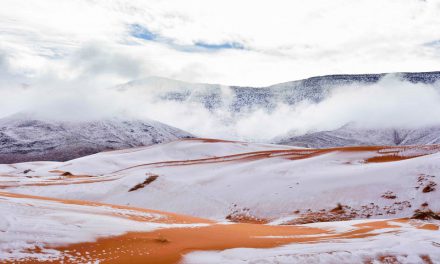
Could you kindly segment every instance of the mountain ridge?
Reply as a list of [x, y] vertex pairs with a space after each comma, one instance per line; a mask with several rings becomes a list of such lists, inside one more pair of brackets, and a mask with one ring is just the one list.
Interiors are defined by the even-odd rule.
[[150, 120], [107, 118], [85, 121], [65, 121], [46, 119], [30, 115], [15, 115], [0, 119], [0, 163], [11, 163], [41, 160], [64, 161], [108, 150], [113, 150], [143, 146], [172, 141], [181, 138], [189, 138], [194, 136], [186, 132], [159, 122]]
[[440, 80], [440, 71], [435, 71], [431, 72], [413, 72], [391, 73], [365, 74], [345, 74], [317, 76], [304, 79], [280, 83], [268, 86], [261, 87], [239, 86], [232, 86], [217, 84], [192, 83], [159, 77], [151, 77], [143, 79], [131, 81], [114, 87], [120, 91], [137, 89], [143, 92], [147, 92], [152, 94], [154, 100], [159, 100], [183, 102], [194, 102], [202, 104], [205, 108], [211, 111], [225, 108], [234, 113], [238, 113], [258, 107], [268, 110], [273, 110], [279, 102], [289, 105], [294, 105], [304, 100], [308, 100], [316, 103], [322, 101], [329, 93], [331, 89], [342, 86], [348, 85], [359, 84], [368, 85], [378, 83], [384, 76], [394, 76], [400, 80], [413, 83], [432, 84]]
[[427, 126], [419, 128], [364, 128], [351, 124], [349, 124], [334, 130], [314, 132], [308, 133], [304, 135], [294, 136], [285, 136], [274, 140], [274, 143], [286, 145], [290, 145], [313, 148], [326, 148], [346, 146], [364, 146], [381, 145], [396, 146], [419, 145], [431, 145], [440, 144], [440, 125], [434, 126]]

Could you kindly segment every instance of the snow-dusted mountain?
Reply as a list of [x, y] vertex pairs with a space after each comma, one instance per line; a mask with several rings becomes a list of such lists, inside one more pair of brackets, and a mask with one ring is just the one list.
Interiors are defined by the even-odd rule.
[[274, 141], [277, 143], [287, 145], [315, 148], [324, 148], [346, 146], [361, 146], [384, 145], [390, 146], [413, 145], [425, 145], [440, 144], [440, 126], [436, 126], [424, 127], [413, 129], [384, 128], [384, 129], [379, 128], [375, 129], [367, 128], [363, 128], [353, 124], [348, 124], [338, 129], [330, 131], [323, 131], [305, 134], [305, 135], [280, 138]]
[[43, 119], [30, 115], [21, 114], [1, 119], [0, 120], [0, 163], [11, 163], [29, 161], [44, 160], [63, 161], [107, 150], [111, 150], [151, 145], [153, 144], [172, 141], [181, 138], [185, 138], [192, 137], [192, 135], [181, 130], [155, 121], [149, 121], [129, 119], [125, 120], [116, 118], [88, 121], [56, 121]]
[[[304, 100], [308, 100], [312, 102], [320, 102], [327, 96], [330, 90], [344, 85], [363, 84], [373, 84], [379, 82], [387, 73], [381, 74], [332, 75], [313, 77], [306, 79], [277, 84], [265, 87], [250, 87], [228, 86], [213, 84], [190, 83], [169, 79], [157, 77], [152, 77], [134, 81], [118, 86], [116, 88], [122, 91], [136, 89], [152, 96], [157, 100], [188, 102], [193, 102], [200, 103], [208, 109], [213, 110], [220, 108], [227, 109], [233, 113], [242, 111], [252, 108], [260, 108], [271, 109], [280, 103], [293, 105]], [[419, 72], [415, 73], [392, 73], [399, 79], [413, 83], [417, 83], [432, 84], [440, 80], [440, 72]]]

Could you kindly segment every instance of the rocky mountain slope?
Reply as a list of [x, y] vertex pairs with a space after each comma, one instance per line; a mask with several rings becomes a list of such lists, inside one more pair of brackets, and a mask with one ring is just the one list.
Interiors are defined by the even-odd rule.
[[[270, 110], [280, 103], [293, 105], [304, 100], [308, 100], [314, 102], [318, 102], [324, 99], [328, 94], [331, 89], [345, 85], [362, 84], [373, 84], [379, 82], [386, 74], [381, 74], [330, 75], [313, 77], [306, 79], [277, 84], [265, 87], [250, 87], [228, 86], [213, 84], [188, 83], [170, 79], [154, 77], [133, 81], [116, 87], [119, 91], [139, 90], [158, 100], [200, 103], [210, 110], [214, 110], [219, 108], [223, 108], [233, 112], [239, 112], [247, 110], [251, 108], [264, 108]], [[416, 73], [399, 73], [393, 74], [399, 79], [413, 83], [417, 83], [432, 84], [440, 80], [440, 72], [418, 72]]]
[[346, 146], [361, 146], [384, 145], [392, 146], [415, 145], [425, 145], [440, 144], [440, 126], [434, 126], [411, 129], [401, 129], [391, 128], [383, 129], [379, 128], [375, 129], [362, 128], [352, 124], [350, 124], [332, 131], [323, 131], [305, 134], [306, 135], [280, 138], [274, 141], [279, 144], [315, 148], [324, 148]]
[[63, 161], [68, 160], [102, 151], [143, 146], [172, 141], [181, 138], [185, 138], [192, 137], [192, 135], [183, 131], [156, 121], [131, 120], [125, 120], [114, 118], [90, 121], [51, 121], [42, 119], [29, 115], [15, 115], [7, 118], [0, 119], [0, 163], [10, 163], [41, 160]]

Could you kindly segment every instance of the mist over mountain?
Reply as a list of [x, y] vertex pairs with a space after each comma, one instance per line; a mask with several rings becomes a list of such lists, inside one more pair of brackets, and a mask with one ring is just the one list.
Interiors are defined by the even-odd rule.
[[330, 94], [332, 90], [340, 87], [354, 85], [371, 85], [379, 83], [386, 75], [390, 75], [402, 82], [407, 82], [413, 84], [419, 84], [432, 85], [440, 79], [440, 72], [417, 72], [413, 73], [402, 73], [362, 74], [332, 75], [320, 76], [263, 87], [255, 87], [227, 86], [215, 84], [206, 84], [190, 83], [164, 78], [154, 77], [133, 81], [116, 87], [121, 90], [136, 89], [153, 94], [158, 100], [199, 103], [209, 110], [214, 110], [226, 107], [232, 112], [238, 113], [251, 109], [262, 108], [266, 110], [273, 110], [279, 104], [295, 105], [305, 100], [316, 103], [323, 101]]
[[440, 125], [438, 126], [423, 127], [410, 129], [406, 128], [365, 128], [356, 126], [356, 124], [348, 124], [336, 130], [310, 133], [304, 135], [291, 137], [285, 136], [274, 140], [274, 143], [288, 145], [312, 148], [326, 148], [348, 146], [376, 146], [380, 145], [391, 146], [418, 145], [429, 145], [440, 144]]
[[38, 82], [16, 91], [0, 90], [0, 111], [4, 115], [19, 112], [32, 112], [51, 120], [69, 121], [87, 121], [91, 119], [104, 119], [113, 117], [154, 120], [176, 127], [199, 137], [203, 137], [260, 142], [272, 142], [276, 139], [287, 136], [298, 136], [314, 132], [335, 130], [351, 122], [373, 129], [379, 128], [414, 129], [421, 127], [434, 126], [440, 124], [440, 72], [422, 72], [417, 73], [368, 74], [356, 75], [335, 75], [321, 76], [264, 87], [247, 87], [192, 83], [157, 77], [150, 77], [132, 81], [114, 86], [106, 86], [99, 82], [78, 80], [66, 81], [61, 80]]
[[130, 82], [116, 87], [116, 90], [128, 97], [137, 97], [137, 104], [146, 103], [148, 109], [145, 113], [148, 117], [159, 116], [161, 121], [205, 137], [267, 142], [286, 134], [302, 135], [306, 133], [336, 129], [350, 122], [355, 122], [370, 128], [414, 128], [439, 124], [440, 118], [440, 88], [439, 84], [440, 72], [423, 72], [417, 73], [373, 74], [351, 75], [334, 75], [314, 77], [308, 79], [278, 84], [266, 87], [245, 87], [210, 84], [195, 84], [155, 77]]

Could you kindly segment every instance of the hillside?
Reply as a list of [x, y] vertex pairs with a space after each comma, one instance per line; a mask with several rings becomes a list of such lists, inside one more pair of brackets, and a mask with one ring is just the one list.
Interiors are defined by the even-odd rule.
[[[121, 91], [131, 91], [136, 90], [148, 95], [155, 101], [173, 101], [191, 103], [201, 103], [206, 109], [213, 110], [222, 108], [234, 113], [242, 112], [254, 108], [263, 108], [269, 110], [273, 109], [278, 104], [283, 103], [289, 105], [294, 105], [304, 100], [315, 102], [320, 102], [327, 96], [332, 89], [348, 85], [366, 85], [378, 83], [387, 73], [380, 74], [331, 75], [323, 76], [319, 76], [301, 80], [287, 82], [264, 87], [251, 87], [229, 86], [214, 84], [189, 83], [175, 80], [157, 77], [151, 77], [133, 81], [120, 85], [115, 88]], [[440, 72], [418, 72], [414, 73], [395, 73], [394, 75], [400, 80], [414, 83], [433, 84], [440, 79]]]
[[393, 146], [416, 145], [427, 145], [440, 144], [440, 126], [421, 127], [413, 129], [397, 128], [363, 128], [353, 124], [349, 124], [333, 131], [323, 131], [292, 137], [286, 136], [275, 140], [276, 143], [280, 144], [305, 147], [314, 148], [323, 148], [347, 146], [363, 146], [382, 145]]
[[172, 141], [181, 138], [185, 138], [192, 137], [192, 135], [176, 128], [154, 121], [149, 121], [129, 119], [125, 120], [116, 118], [86, 121], [65, 121], [41, 119], [31, 115], [24, 115], [20, 114], [5, 118], [0, 119], [0, 163], [11, 163], [29, 161], [45, 160], [54, 161], [64, 161], [83, 156], [107, 150], [111, 150], [143, 146]]

